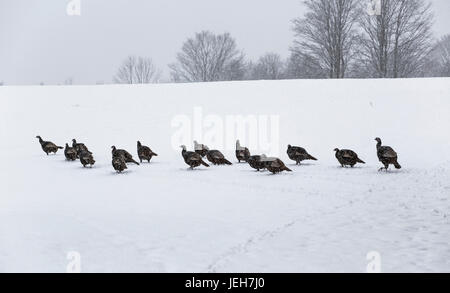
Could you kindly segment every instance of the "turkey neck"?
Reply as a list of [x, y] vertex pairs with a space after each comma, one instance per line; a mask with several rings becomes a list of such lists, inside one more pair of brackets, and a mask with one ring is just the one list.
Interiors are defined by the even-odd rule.
[[378, 141], [376, 147], [377, 147], [377, 151], [381, 146], [381, 141]]
[[181, 152], [183, 157], [185, 157], [186, 151], [187, 150], [183, 149], [182, 152]]

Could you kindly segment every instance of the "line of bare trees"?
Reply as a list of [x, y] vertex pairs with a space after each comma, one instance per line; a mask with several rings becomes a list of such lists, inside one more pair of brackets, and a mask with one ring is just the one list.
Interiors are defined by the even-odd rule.
[[432, 30], [433, 16], [430, 3], [425, 0], [381, 0], [375, 1], [378, 7], [376, 13], [369, 13], [366, 5], [368, 1], [344, 0], [306, 0], [305, 4], [308, 11], [304, 17], [294, 20], [294, 31], [297, 36], [291, 51], [295, 62], [310, 64], [313, 74], [330, 78], [358, 77], [365, 78], [394, 78], [427, 76], [426, 66], [433, 44]]
[[361, 28], [366, 32], [362, 35], [361, 48], [361, 53], [362, 61], [368, 66], [369, 72], [376, 77], [388, 77], [395, 78], [402, 77], [423, 76], [427, 57], [432, 47], [432, 35], [431, 28], [433, 21], [433, 17], [430, 4], [422, 0], [381, 0], [381, 14], [376, 17], [371, 17], [366, 14], [361, 20]]
[[[279, 79], [302, 78], [396, 78], [438, 76], [450, 76], [450, 35], [435, 41], [432, 34], [433, 16], [429, 0], [303, 0], [306, 11], [304, 15], [293, 20], [294, 41], [290, 49], [290, 55], [285, 61], [279, 54], [270, 52], [265, 54], [255, 61], [249, 61], [238, 47], [235, 39], [229, 33], [217, 34], [207, 31], [200, 32], [185, 41], [176, 57], [176, 61], [169, 65], [171, 81], [178, 82], [200, 82], [234, 80]], [[121, 65], [113, 81], [120, 83], [147, 83], [159, 81], [160, 73], [150, 58], [129, 56]]]

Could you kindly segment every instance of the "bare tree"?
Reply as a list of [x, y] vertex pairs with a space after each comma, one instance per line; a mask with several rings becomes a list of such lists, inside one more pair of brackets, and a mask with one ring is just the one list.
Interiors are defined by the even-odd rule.
[[430, 53], [428, 58], [427, 67], [425, 71], [427, 76], [436, 77], [450, 77], [450, 35], [446, 35], [440, 39], [433, 47]]
[[355, 27], [358, 16], [358, 4], [356, 0], [305, 0], [303, 4], [307, 7], [307, 11], [303, 18], [298, 18], [293, 21], [294, 26], [293, 28], [296, 38], [293, 46], [290, 50], [297, 56], [303, 56], [300, 60], [308, 59], [313, 63], [318, 65], [326, 72], [329, 78], [344, 78], [349, 63], [352, 59], [357, 33]]
[[423, 70], [427, 56], [431, 47], [431, 27], [433, 20], [433, 16], [431, 12], [430, 4], [424, 0], [380, 0], [381, 7], [380, 14], [376, 15], [370, 15], [366, 13], [361, 13], [360, 24], [363, 31], [360, 41], [361, 45], [360, 56], [360, 62], [370, 70], [372, 77], [390, 77], [392, 78], [418, 76]]
[[284, 69], [285, 65], [279, 54], [273, 53], [267, 53], [260, 57], [257, 63], [252, 66], [251, 70], [251, 74], [250, 79], [260, 79], [273, 80], [280, 79], [284, 77]]
[[151, 59], [142, 57], [129, 56], [122, 64], [119, 68], [117, 73], [113, 80], [117, 83], [134, 84], [155, 83], [159, 81], [160, 71], [156, 67]]
[[160, 76], [160, 72], [156, 67], [150, 58], [146, 58], [140, 57], [137, 60], [137, 61], [134, 74], [136, 83], [153, 83], [157, 82]]
[[208, 31], [203, 31], [199, 33], [196, 33], [194, 38], [189, 38], [183, 45], [181, 51], [177, 55], [177, 62], [169, 65], [173, 82], [174, 81], [203, 82], [207, 81], [234, 80], [242, 79], [245, 73], [245, 65], [243, 53], [238, 50], [235, 40], [227, 33], [216, 35]]
[[132, 56], [128, 56], [127, 58], [122, 64], [119, 68], [118, 72], [114, 78], [114, 82], [119, 83], [124, 83], [131, 84], [135, 83], [134, 80], [134, 69], [136, 65], [136, 57]]

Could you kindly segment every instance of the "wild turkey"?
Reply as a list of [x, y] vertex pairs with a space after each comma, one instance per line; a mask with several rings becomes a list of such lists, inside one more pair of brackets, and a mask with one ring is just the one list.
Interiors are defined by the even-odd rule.
[[250, 166], [258, 171], [265, 169], [265, 162], [261, 161], [261, 157], [263, 156], [257, 155], [252, 155], [254, 156], [250, 156], [247, 161]]
[[77, 152], [75, 148], [69, 146], [66, 142], [64, 152], [66, 159], [72, 161], [76, 160], [77, 156]]
[[182, 155], [184, 160], [186, 164], [190, 166], [191, 170], [192, 169], [201, 165], [203, 165], [207, 167], [209, 167], [209, 165], [205, 162], [202, 159], [201, 155], [195, 152], [190, 151], [186, 151], [186, 146], [183, 145], [179, 147], [183, 148], [182, 149]]
[[117, 156], [112, 158], [112, 165], [116, 172], [120, 173], [126, 169], [127, 169], [127, 166], [125, 160], [123, 156]]
[[209, 150], [209, 149], [206, 145], [202, 144], [199, 144], [195, 139], [194, 141], [194, 151], [199, 154], [203, 157], [205, 157], [205, 156]]
[[292, 160], [296, 161], [296, 165], [300, 165], [300, 162], [304, 160], [317, 160], [317, 159], [309, 154], [308, 153], [305, 149], [301, 147], [288, 145], [287, 153], [289, 158]]
[[149, 147], [145, 146], [142, 145], [140, 141], [137, 141], [137, 151], [141, 164], [143, 160], [147, 160], [149, 163], [153, 156], [158, 156], [157, 154], [152, 151]]
[[56, 153], [58, 149], [63, 149], [63, 147], [55, 145], [53, 142], [48, 141], [44, 141], [41, 137], [42, 136], [37, 136], [35, 137], [39, 139], [39, 142], [41, 145], [42, 150], [48, 155], [50, 153]]
[[291, 172], [292, 170], [285, 166], [285, 165], [279, 158], [267, 157], [264, 155], [261, 156], [261, 161], [264, 162], [265, 168], [274, 174], [284, 171], [288, 171]]
[[232, 163], [226, 159], [222, 153], [220, 151], [216, 150], [209, 150], [207, 153], [207, 157], [208, 161], [209, 161], [215, 165], [232, 165]]
[[[387, 146], [382, 146], [382, 144], [381, 139], [377, 137], [377, 138], [374, 139], [377, 141], [376, 149], [377, 147], [377, 155], [379, 159], [380, 162], [384, 165], [384, 169], [387, 171], [390, 164], [393, 164], [396, 169], [401, 169], [401, 165], [398, 162], [398, 156], [397, 154], [391, 147]], [[380, 172], [383, 168], [383, 167], [379, 169]]]
[[236, 142], [236, 149], [235, 154], [236, 152], [236, 157], [238, 160], [240, 164], [241, 160], [247, 162], [250, 156], [250, 153], [247, 147], [244, 147], [240, 146], [240, 143], [238, 139]]
[[91, 168], [95, 163], [95, 161], [91, 152], [83, 150], [79, 153], [79, 155], [80, 161], [84, 168], [86, 165], [90, 165]]
[[116, 147], [115, 146], [111, 146], [112, 150], [112, 157], [118, 157], [122, 156], [124, 159], [126, 163], [134, 163], [137, 165], [139, 165], [140, 164], [133, 159], [131, 154], [125, 150], [121, 149], [116, 149]]
[[92, 154], [92, 152], [90, 152], [84, 143], [77, 143], [76, 139], [72, 139], [72, 146], [77, 152], [77, 159], [82, 151], [84, 151], [88, 152]]
[[365, 162], [361, 160], [355, 152], [351, 150], [345, 149], [339, 150], [337, 147], [333, 150], [336, 152], [335, 155], [342, 167], [346, 167], [344, 166], [349, 165], [353, 168], [356, 163], [360, 163], [365, 164]]

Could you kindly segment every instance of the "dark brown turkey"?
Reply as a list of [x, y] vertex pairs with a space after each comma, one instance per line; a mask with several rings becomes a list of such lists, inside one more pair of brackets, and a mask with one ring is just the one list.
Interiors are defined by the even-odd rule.
[[92, 154], [88, 149], [84, 143], [77, 143], [76, 139], [72, 139], [72, 146], [77, 152], [77, 159], [82, 151], [88, 152]]
[[379, 169], [380, 172], [383, 168], [384, 169], [387, 171], [390, 164], [393, 164], [396, 169], [401, 169], [401, 165], [398, 162], [398, 156], [396, 152], [389, 146], [382, 146], [382, 144], [381, 139], [377, 137], [377, 138], [374, 139], [377, 141], [376, 149], [377, 147], [377, 155], [379, 159], [379, 160], [384, 166], [384, 168], [383, 167]]
[[261, 161], [261, 155], [253, 155], [248, 158], [247, 162], [250, 166], [258, 171], [265, 169], [265, 162]]
[[205, 157], [206, 156], [209, 149], [207, 146], [203, 144], [199, 144], [195, 139], [194, 142], [194, 151], [199, 154], [203, 157]]
[[126, 169], [127, 169], [127, 166], [125, 160], [123, 156], [117, 156], [112, 158], [112, 165], [116, 172], [120, 173]]
[[140, 141], [137, 141], [137, 151], [141, 164], [143, 160], [147, 160], [149, 163], [153, 156], [159, 156], [155, 153], [147, 146], [142, 145]]
[[240, 144], [239, 140], [237, 140], [236, 143], [236, 149], [235, 154], [236, 152], [236, 158], [238, 159], [239, 163], [242, 161], [248, 162], [246, 161], [249, 159], [250, 155], [249, 149], [246, 147], [242, 147]]
[[335, 155], [342, 167], [344, 167], [348, 165], [352, 167], [353, 168], [356, 163], [360, 163], [365, 164], [365, 162], [360, 159], [359, 158], [357, 154], [353, 151], [348, 149], [344, 149], [340, 150], [337, 147], [333, 150], [336, 152]]
[[182, 156], [186, 164], [190, 166], [191, 170], [192, 169], [201, 165], [203, 165], [207, 167], [209, 167], [209, 165], [205, 162], [203, 160], [201, 155], [195, 152], [189, 151], [186, 150], [186, 146], [182, 145], [180, 146], [182, 149]]
[[42, 136], [37, 136], [35, 137], [39, 139], [39, 142], [41, 145], [42, 150], [48, 155], [50, 153], [56, 153], [58, 149], [63, 149], [63, 147], [55, 145], [53, 142], [48, 141], [44, 141], [41, 137]]
[[64, 152], [66, 159], [72, 161], [76, 160], [77, 156], [77, 152], [75, 148], [69, 146], [66, 142]]
[[291, 172], [292, 170], [285, 166], [285, 164], [278, 158], [271, 157], [267, 157], [264, 155], [261, 156], [261, 161], [265, 163], [264, 164], [267, 170], [268, 170], [274, 174], [279, 173], [283, 171], [287, 171]]
[[296, 165], [300, 165], [300, 162], [304, 160], [317, 160], [317, 159], [309, 154], [308, 153], [305, 149], [301, 147], [288, 145], [287, 153], [289, 158], [292, 160], [296, 161]]
[[131, 154], [125, 150], [121, 149], [116, 149], [116, 147], [115, 146], [111, 146], [112, 150], [112, 158], [122, 156], [124, 159], [126, 163], [134, 163], [137, 165], [139, 165], [140, 164], [133, 159]]
[[226, 159], [222, 153], [220, 151], [216, 150], [209, 150], [206, 155], [208, 160], [209, 161], [215, 165], [232, 165], [232, 163]]
[[95, 163], [95, 161], [91, 152], [83, 150], [79, 153], [79, 155], [80, 161], [84, 168], [86, 165], [90, 165], [91, 168]]

